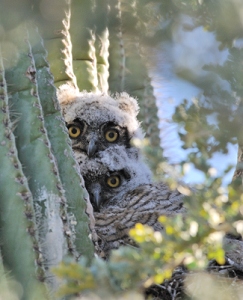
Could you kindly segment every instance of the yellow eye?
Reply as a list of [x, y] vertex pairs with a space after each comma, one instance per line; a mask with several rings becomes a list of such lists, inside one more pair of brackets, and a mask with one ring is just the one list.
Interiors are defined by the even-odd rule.
[[118, 187], [120, 184], [120, 180], [119, 176], [112, 176], [107, 179], [107, 183], [109, 187], [114, 188]]
[[118, 138], [118, 132], [116, 130], [112, 129], [111, 130], [107, 130], [105, 134], [105, 139], [109, 142], [115, 142]]
[[72, 138], [77, 138], [81, 133], [81, 131], [79, 127], [77, 126], [71, 126], [68, 128], [69, 136]]

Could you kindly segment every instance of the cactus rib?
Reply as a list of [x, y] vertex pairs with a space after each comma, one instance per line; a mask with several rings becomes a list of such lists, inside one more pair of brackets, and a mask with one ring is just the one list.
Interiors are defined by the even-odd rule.
[[109, 63], [108, 59], [109, 55], [109, 41], [108, 18], [108, 14], [109, 8], [107, 0], [100, 0], [96, 1], [96, 5], [94, 9], [94, 15], [95, 17], [93, 21], [94, 22], [95, 42], [96, 64], [98, 80], [98, 86], [99, 90], [103, 92], [108, 93], [109, 87], [108, 83], [109, 71]]
[[77, 85], [75, 76], [72, 70], [71, 42], [69, 33], [70, 17], [70, 5], [69, 0], [54, 0], [54, 4], [53, 2], [51, 6], [56, 8], [51, 10], [49, 1], [35, 1], [34, 5], [35, 17], [35, 22], [44, 41], [45, 47], [48, 53], [48, 60], [50, 63], [50, 67], [51, 71], [54, 76], [55, 84], [57, 86], [68, 82], [75, 86]]
[[[43, 109], [44, 122], [46, 127], [52, 150], [56, 160], [68, 205], [67, 209], [69, 217], [71, 217], [76, 238], [75, 243], [76, 249], [79, 255], [86, 253], [88, 258], [91, 259], [94, 253], [92, 241], [88, 238], [89, 232], [88, 224], [89, 220], [85, 213], [86, 207], [84, 185], [81, 188], [81, 180], [77, 164], [74, 158], [70, 142], [65, 124], [60, 111], [58, 101], [56, 95], [56, 90], [53, 84], [53, 78], [46, 60], [46, 52], [39, 36], [39, 39], [33, 48], [33, 60], [34, 58], [37, 73], [36, 74], [39, 98]], [[35, 34], [36, 38], [38, 35], [36, 32]]]
[[73, 250], [74, 246], [70, 246], [72, 236], [69, 235], [70, 229], [68, 228], [66, 212], [66, 201], [55, 160], [51, 148], [44, 124], [43, 113], [38, 93], [36, 70], [33, 58], [32, 48], [26, 28], [24, 25], [21, 34], [23, 38], [23, 42], [18, 44], [19, 51], [17, 64], [12, 68], [6, 71], [6, 76], [9, 87], [9, 91], [12, 95], [11, 100], [12, 108], [19, 116], [14, 133], [16, 136], [16, 143], [18, 151], [18, 156], [24, 168], [25, 177], [29, 178], [28, 183], [33, 196], [35, 209], [36, 221], [38, 226], [40, 247], [42, 252], [49, 285], [54, 291], [57, 287], [58, 283], [56, 279], [49, 271], [50, 267], [57, 265], [67, 253], [68, 249]]
[[[4, 72], [4, 68], [1, 59], [0, 64], [0, 114], [0, 140], [1, 164], [0, 185], [1, 203], [0, 222], [1, 232], [0, 230], [1, 250], [4, 257], [4, 262], [11, 271], [13, 276], [22, 284], [24, 292], [24, 299], [32, 300], [33, 299], [48, 299], [46, 288], [42, 282], [46, 278], [42, 266], [42, 260], [37, 239], [37, 230], [36, 230], [32, 195], [29, 189], [26, 178], [23, 173], [21, 165], [18, 158], [15, 143], [15, 139], [11, 127], [11, 123], [9, 113], [7, 89]], [[7, 174], [11, 174], [10, 178]]]
[[[77, 83], [80, 90], [85, 90], [94, 92], [98, 90], [97, 63], [95, 44], [96, 37], [94, 31], [93, 25], [94, 15], [93, 1], [87, 0], [71, 0], [71, 13], [70, 30], [70, 34], [72, 42], [73, 68], [74, 73], [77, 79]], [[77, 21], [79, 25], [77, 27]]]

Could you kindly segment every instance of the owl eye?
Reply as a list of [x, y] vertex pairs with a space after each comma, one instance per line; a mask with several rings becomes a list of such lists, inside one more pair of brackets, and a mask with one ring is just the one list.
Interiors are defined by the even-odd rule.
[[116, 188], [116, 187], [120, 186], [120, 177], [118, 176], [112, 176], [108, 178], [107, 179], [107, 185], [112, 188]]
[[118, 130], [112, 129], [108, 130], [105, 132], [105, 138], [107, 141], [113, 143], [111, 142], [115, 142], [118, 138], [119, 135], [117, 131]]
[[74, 119], [71, 123], [67, 124], [66, 122], [66, 126], [67, 126], [70, 138], [74, 139], [80, 136], [80, 135], [84, 135], [84, 134], [86, 131], [88, 126], [86, 122], [82, 120], [76, 119]]
[[72, 138], [77, 138], [81, 133], [81, 131], [79, 127], [74, 125], [72, 125], [68, 128], [69, 136]]

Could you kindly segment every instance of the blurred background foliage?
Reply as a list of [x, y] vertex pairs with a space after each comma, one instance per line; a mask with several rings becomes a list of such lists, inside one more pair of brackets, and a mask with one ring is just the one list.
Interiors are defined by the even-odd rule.
[[[14, 34], [21, 24], [33, 20], [43, 38], [56, 86], [69, 81], [81, 89], [117, 92], [125, 91], [138, 98], [141, 107], [140, 116], [147, 137], [140, 146], [144, 151], [156, 177], [167, 181], [172, 187], [176, 187], [186, 195], [185, 202], [188, 212], [186, 218], [178, 217], [172, 219], [160, 218], [166, 230], [163, 235], [139, 224], [129, 233], [139, 246], [139, 250], [132, 248], [122, 248], [113, 252], [108, 263], [96, 258], [90, 267], [84, 258], [78, 264], [67, 261], [53, 271], [60, 277], [65, 279], [66, 283], [59, 291], [61, 295], [76, 295], [80, 293], [86, 297], [133, 299], [141, 299], [143, 290], [153, 284], [161, 284], [165, 279], [170, 277], [175, 267], [181, 264], [185, 265], [189, 271], [205, 270], [210, 260], [215, 259], [219, 265], [225, 263], [225, 251], [222, 247], [225, 234], [242, 235], [243, 228], [242, 223], [243, 205], [242, 190], [243, 138], [242, 134], [243, 50], [243, 4], [241, 0], [135, 0], [131, 1], [121, 0], [78, 1], [42, 0], [2, 0], [0, 14], [1, 25], [0, 30], [1, 45], [6, 67], [12, 67], [18, 48], [16, 41], [23, 36]], [[218, 51], [224, 55], [224, 60], [212, 58], [209, 64], [203, 56], [200, 64], [189, 65], [191, 57], [189, 51], [182, 62], [176, 60], [171, 63], [172, 72], [178, 77], [196, 87], [200, 92], [192, 99], [183, 99], [174, 109], [172, 119], [168, 121], [177, 126], [182, 148], [189, 150], [187, 157], [176, 166], [182, 176], [188, 163], [204, 173], [204, 181], [194, 187], [193, 192], [181, 184], [163, 156], [159, 138], [159, 122], [153, 86], [150, 79], [158, 63], [158, 55], [162, 56], [161, 64], [167, 60], [161, 49], [166, 48], [169, 53], [185, 36], [185, 32], [192, 32], [199, 28], [212, 34]], [[229, 143], [239, 144], [238, 161], [233, 182], [223, 186], [223, 178], [235, 165], [236, 157], [232, 157], [232, 163], [226, 166], [223, 172], [217, 176], [210, 160], [215, 153], [227, 154]], [[219, 292], [219, 280], [202, 273], [198, 274], [199, 281], [208, 286], [206, 297], [200, 289], [195, 276], [193, 280], [189, 274], [185, 282], [187, 298], [196, 299], [215, 299], [211, 296]], [[232, 299], [240, 294], [238, 289], [232, 290], [232, 281], [228, 280], [229, 284], [223, 299]], [[127, 296], [127, 290], [134, 292]], [[198, 48], [198, 57], [202, 53]], [[161, 104], [157, 99], [157, 107]]]

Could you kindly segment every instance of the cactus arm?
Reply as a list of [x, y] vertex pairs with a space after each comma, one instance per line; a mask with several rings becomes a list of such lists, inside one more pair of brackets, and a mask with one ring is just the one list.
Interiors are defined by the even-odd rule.
[[100, 33], [96, 33], [97, 37], [96, 41], [95, 46], [97, 50], [97, 66], [98, 86], [99, 90], [103, 92], [108, 93], [109, 87], [108, 83], [109, 73], [109, 64], [108, 60], [109, 52], [108, 53], [109, 45], [109, 32], [107, 28], [103, 28], [105, 29], [101, 32]]
[[[0, 229], [1, 251], [4, 257], [4, 261], [14, 277], [22, 284], [24, 292], [24, 299], [48, 299], [46, 288], [42, 282], [45, 277], [43, 269], [41, 266], [41, 258], [37, 239], [32, 196], [28, 186], [27, 180], [22, 171], [22, 168], [17, 156], [17, 151], [15, 145], [15, 139], [11, 127], [11, 123], [9, 114], [7, 90], [2, 61], [0, 61], [0, 128], [1, 126], [0, 135], [0, 152], [1, 163], [0, 186], [1, 203], [0, 224]], [[0, 262], [0, 272], [3, 272], [2, 260]], [[6, 175], [11, 173], [11, 177]]]
[[96, 5], [94, 11], [95, 19], [94, 17], [95, 29], [95, 37], [96, 37], [94, 46], [96, 51], [96, 62], [98, 81], [98, 87], [100, 91], [107, 93], [109, 89], [108, 81], [109, 75], [109, 63], [108, 59], [109, 55], [109, 41], [108, 18], [108, 13], [109, 9], [107, 0], [100, 0], [96, 1]]
[[38, 27], [41, 35], [44, 40], [45, 47], [48, 53], [48, 60], [50, 64], [50, 68], [54, 78], [56, 87], [68, 82], [76, 87], [77, 85], [75, 76], [72, 70], [72, 45], [70, 39], [69, 29], [70, 23], [70, 5], [68, 0], [58, 0], [51, 4], [46, 1], [36, 1], [34, 8], [35, 14], [35, 20]]
[[124, 39], [122, 31], [121, 7], [120, 9], [121, 4], [119, 0], [114, 1], [109, 1], [110, 7], [109, 22], [108, 22], [110, 42], [109, 55], [109, 87], [111, 92], [120, 92], [125, 91], [125, 85], [126, 63], [126, 50], [124, 46]]
[[129, 93], [133, 96], [138, 96], [141, 101], [145, 96], [145, 91], [148, 85], [148, 71], [142, 59], [140, 49], [141, 45], [139, 42], [139, 37], [134, 36], [129, 34], [131, 27], [131, 25], [136, 25], [136, 19], [133, 5], [128, 0], [117, 0], [115, 1], [110, 1], [110, 7], [111, 9], [109, 21], [110, 41], [110, 54], [109, 58], [110, 68], [109, 67], [110, 75], [109, 80], [110, 90], [113, 92], [120, 92], [125, 91]]
[[70, 37], [71, 35], [72, 45], [73, 67], [74, 73], [77, 79], [77, 84], [80, 90], [85, 90], [94, 92], [98, 90], [97, 63], [95, 44], [95, 39], [96, 39], [93, 26], [92, 24], [94, 15], [93, 10], [93, 1], [87, 0], [72, 0], [71, 3]]
[[[36, 75], [38, 88], [38, 92], [43, 111], [44, 120], [53, 153], [56, 159], [60, 175], [68, 205], [67, 208], [68, 213], [76, 224], [74, 227], [76, 237], [75, 242], [76, 249], [79, 255], [85, 253], [88, 258], [91, 259], [94, 252], [92, 243], [88, 236], [89, 234], [88, 221], [89, 219], [85, 213], [86, 207], [86, 203], [84, 200], [86, 193], [83, 186], [81, 188], [81, 182], [80, 175], [77, 171], [78, 167], [73, 155], [65, 124], [61, 115], [58, 102], [56, 95], [56, 90], [53, 84], [53, 78], [46, 60], [46, 52], [40, 39], [33, 48], [33, 58], [35, 62], [35, 66], [37, 71]], [[37, 32], [34, 36], [38, 36]]]

